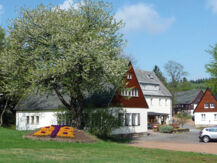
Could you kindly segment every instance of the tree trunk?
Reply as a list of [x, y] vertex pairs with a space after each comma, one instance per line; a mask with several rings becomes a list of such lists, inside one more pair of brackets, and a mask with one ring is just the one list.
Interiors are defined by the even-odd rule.
[[72, 117], [72, 125], [77, 128], [79, 129], [83, 129], [84, 128], [83, 119], [83, 97], [79, 91], [77, 89], [78, 94], [79, 94], [77, 98], [76, 98], [71, 95], [70, 103], [67, 102], [64, 98], [61, 93], [57, 88], [58, 87], [54, 87], [54, 91], [55, 89], [56, 94], [65, 107], [71, 111]]
[[8, 103], [9, 99], [7, 99], [2, 112], [0, 116], [0, 128], [3, 124], [3, 118], [4, 114], [6, 111], [6, 110]]

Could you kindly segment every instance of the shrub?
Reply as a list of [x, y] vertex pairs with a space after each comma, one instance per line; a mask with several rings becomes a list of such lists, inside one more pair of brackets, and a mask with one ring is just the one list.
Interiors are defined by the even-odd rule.
[[120, 127], [121, 122], [119, 118], [116, 116], [114, 116], [118, 114], [113, 112], [119, 112], [118, 109], [115, 111], [109, 110], [108, 108], [106, 109], [96, 109], [88, 113], [88, 118], [89, 116], [87, 123], [86, 121], [86, 126], [89, 132], [101, 138], [106, 138], [110, 137], [113, 129]]
[[173, 131], [173, 127], [168, 125], [164, 125], [160, 127], [159, 130], [161, 133], [172, 133]]

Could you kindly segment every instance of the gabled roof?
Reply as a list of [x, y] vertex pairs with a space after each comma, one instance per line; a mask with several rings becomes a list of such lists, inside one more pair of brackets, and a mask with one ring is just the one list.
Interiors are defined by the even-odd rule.
[[114, 97], [113, 98], [111, 102], [111, 107], [112, 105], [117, 106], [119, 106], [133, 108], [148, 108], [148, 105], [146, 101], [140, 85], [139, 83], [133, 67], [131, 63], [129, 63], [129, 68], [128, 73], [132, 75], [131, 79], [128, 79], [126, 75], [125, 78], [127, 85], [124, 87], [128, 88], [132, 88], [137, 90], [138, 92], [138, 96], [136, 97], [130, 96], [132, 97], [127, 97], [122, 96], [120, 90], [117, 90]]
[[179, 92], [176, 92], [174, 96], [175, 100], [175, 104], [190, 104], [196, 99], [198, 95], [202, 90], [200, 89], [197, 89], [193, 90]]
[[165, 96], [170, 97], [172, 96], [168, 89], [167, 89], [164, 85], [158, 78], [154, 72], [150, 71], [139, 70], [135, 70], [136, 75], [138, 80], [140, 84], [144, 84], [157, 85], [159, 86], [159, 90], [155, 91], [157, 90], [151, 91], [143, 91], [144, 96], [145, 95], [156, 96]]
[[[199, 103], [195, 109], [194, 112], [217, 112], [217, 100], [215, 96], [214, 96], [209, 88], [207, 88], [201, 99]], [[208, 108], [204, 108], [204, 104], [207, 103], [208, 103], [209, 107]], [[214, 103], [214, 108], [210, 108], [210, 104], [213, 103]]]

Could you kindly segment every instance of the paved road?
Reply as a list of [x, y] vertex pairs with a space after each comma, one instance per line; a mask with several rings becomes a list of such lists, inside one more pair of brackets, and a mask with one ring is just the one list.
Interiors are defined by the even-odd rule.
[[132, 141], [130, 145], [133, 146], [148, 148], [164, 149], [168, 150], [183, 151], [193, 152], [206, 153], [213, 154], [217, 155], [217, 142], [213, 142], [207, 143], [199, 142], [199, 138], [198, 138], [200, 130], [193, 128], [188, 133], [184, 133], [168, 134], [155, 133], [151, 132], [152, 133], [148, 136], [144, 136], [139, 138], [135, 138], [134, 141]]
[[149, 141], [166, 142], [173, 142], [178, 143], [176, 142], [183, 143], [187, 143], [196, 144], [200, 143], [198, 138], [200, 130], [195, 129], [191, 129], [193, 130], [190, 130], [190, 132], [182, 133], [168, 134], [156, 133], [150, 132], [150, 134], [149, 136], [145, 136], [137, 138], [134, 138], [136, 139], [132, 142], [140, 140], [145, 141]]

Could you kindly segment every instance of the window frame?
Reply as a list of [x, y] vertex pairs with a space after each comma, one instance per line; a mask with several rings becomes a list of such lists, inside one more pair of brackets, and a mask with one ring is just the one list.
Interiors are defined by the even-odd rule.
[[201, 121], [205, 121], [206, 119], [206, 114], [201, 114]]
[[209, 103], [204, 103], [204, 108], [207, 109], [209, 108]]
[[31, 116], [31, 124], [34, 124], [34, 116]]
[[214, 103], [210, 103], [210, 108], [213, 109], [215, 108], [215, 104]]
[[132, 79], [132, 73], [128, 73], [127, 75], [127, 79]]
[[29, 125], [30, 123], [30, 116], [26, 116], [26, 124]]
[[36, 124], [38, 125], [40, 121], [39, 116], [36, 116]]

